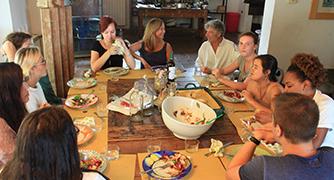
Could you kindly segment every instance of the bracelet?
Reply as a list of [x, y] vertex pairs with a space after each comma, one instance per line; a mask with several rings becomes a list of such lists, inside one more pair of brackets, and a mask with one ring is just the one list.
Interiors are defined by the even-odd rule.
[[250, 136], [248, 140], [252, 142], [256, 145], [259, 145], [260, 143], [260, 141], [256, 138], [252, 136]]

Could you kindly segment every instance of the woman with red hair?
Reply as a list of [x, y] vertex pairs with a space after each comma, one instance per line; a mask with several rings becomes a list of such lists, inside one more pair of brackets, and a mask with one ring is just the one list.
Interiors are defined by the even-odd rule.
[[116, 30], [117, 24], [114, 19], [108, 16], [104, 16], [100, 18], [99, 27], [100, 32], [102, 36], [102, 40], [96, 41], [93, 46], [91, 50], [91, 68], [94, 72], [111, 67], [123, 67], [123, 58], [128, 66], [134, 70], [135, 66], [134, 60], [129, 50], [126, 46], [122, 38], [116, 36]]

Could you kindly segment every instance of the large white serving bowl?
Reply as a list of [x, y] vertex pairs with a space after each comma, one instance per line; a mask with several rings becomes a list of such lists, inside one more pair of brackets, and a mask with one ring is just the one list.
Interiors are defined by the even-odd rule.
[[214, 122], [207, 124], [201, 124], [197, 125], [187, 124], [177, 120], [173, 113], [174, 112], [183, 108], [189, 108], [195, 116], [202, 117], [204, 113], [205, 119], [210, 120], [216, 117], [216, 113], [212, 108], [205, 104], [201, 102], [194, 99], [180, 96], [172, 96], [174, 97], [169, 97], [164, 100], [162, 104], [162, 117], [163, 121], [167, 127], [167, 128], [171, 130], [175, 136], [181, 139], [196, 139], [198, 138], [207, 131], [208, 131]]

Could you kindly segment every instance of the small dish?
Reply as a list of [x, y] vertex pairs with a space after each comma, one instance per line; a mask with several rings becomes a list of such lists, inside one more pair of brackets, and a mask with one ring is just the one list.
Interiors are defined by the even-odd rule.
[[97, 152], [92, 150], [79, 150], [80, 160], [80, 167], [84, 169], [92, 170], [96, 170], [102, 173], [106, 169], [107, 165], [106, 157]]

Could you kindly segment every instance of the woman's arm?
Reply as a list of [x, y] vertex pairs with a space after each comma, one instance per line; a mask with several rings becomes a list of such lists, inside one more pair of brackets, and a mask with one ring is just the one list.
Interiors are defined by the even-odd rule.
[[236, 82], [223, 78], [225, 77], [219, 77], [221, 78], [217, 78], [221, 83], [232, 88], [233, 89], [241, 91], [246, 89], [247, 85], [246, 79], [244, 82]]
[[15, 57], [15, 54], [17, 50], [12, 42], [8, 41], [7, 41], [2, 45], [4, 46], [2, 46], [5, 53], [7, 57], [9, 62], [13, 62]]
[[144, 58], [135, 53], [137, 51], [141, 49], [142, 47], [142, 43], [143, 41], [141, 40], [136, 42], [132, 44], [131, 44], [129, 48], [130, 52], [134, 58], [139, 60], [144, 66], [144, 68], [149, 69], [151, 69], [151, 67]]
[[126, 63], [130, 69], [134, 69], [135, 67], [135, 62], [133, 56], [132, 56], [130, 51], [125, 44], [124, 40], [121, 38], [117, 38], [117, 40], [121, 42], [122, 48], [123, 46], [124, 52], [123, 57]]
[[120, 49], [114, 46], [112, 46], [101, 56], [99, 56], [99, 53], [97, 51], [91, 50], [91, 69], [95, 72], [99, 71], [106, 62], [111, 55], [113, 55], [118, 54], [119, 50]]
[[212, 74], [216, 76], [218, 78], [222, 76], [222, 75], [226, 75], [231, 73], [236, 70], [239, 66], [239, 62], [238, 60], [234, 60], [233, 63], [224, 68], [216, 68], [212, 69]]
[[313, 140], [313, 144], [314, 148], [319, 148], [323, 142], [323, 141], [325, 138], [328, 131], [328, 128], [317, 128], [316, 133], [316, 135]]

